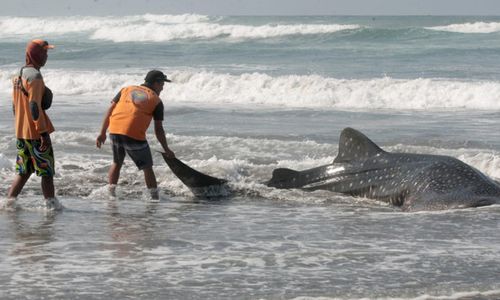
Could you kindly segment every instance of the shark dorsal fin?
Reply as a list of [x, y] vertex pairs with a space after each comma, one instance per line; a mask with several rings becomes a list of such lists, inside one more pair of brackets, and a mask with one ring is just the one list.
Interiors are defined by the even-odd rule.
[[383, 150], [362, 133], [354, 129], [350, 128], [345, 128], [341, 133], [339, 143], [339, 151], [337, 157], [335, 158], [334, 163], [346, 163], [355, 160], [360, 160], [368, 158], [384, 152]]

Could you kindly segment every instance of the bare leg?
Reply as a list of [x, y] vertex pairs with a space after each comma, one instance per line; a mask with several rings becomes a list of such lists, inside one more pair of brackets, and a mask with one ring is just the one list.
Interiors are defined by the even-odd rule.
[[51, 210], [59, 210], [63, 208], [62, 206], [55, 196], [55, 192], [53, 180], [53, 176], [42, 176], [41, 179], [42, 192], [46, 201], [45, 206], [46, 204], [46, 209]]
[[155, 174], [151, 166], [143, 170], [144, 174], [145, 180], [146, 185], [150, 192], [153, 200], [159, 200], [159, 196], [158, 192], [156, 179]]
[[50, 199], [55, 197], [55, 193], [54, 189], [53, 178], [52, 176], [42, 176], [41, 179], [41, 185], [43, 194], [45, 199]]
[[108, 181], [109, 185], [108, 187], [109, 195], [112, 197], [116, 197], [116, 186], [118, 182], [120, 175], [122, 164], [118, 164], [114, 162], [111, 166], [108, 173]]
[[30, 177], [31, 173], [28, 174], [18, 175], [17, 174], [8, 192], [8, 198], [16, 198], [22, 190], [24, 186]]
[[145, 178], [145, 182], [148, 189], [155, 188], [157, 187], [157, 184], [155, 174], [151, 166], [143, 170]]
[[120, 175], [120, 171], [122, 166], [121, 164], [113, 163], [110, 168], [108, 174], [108, 181], [110, 185], [116, 185], [118, 182]]

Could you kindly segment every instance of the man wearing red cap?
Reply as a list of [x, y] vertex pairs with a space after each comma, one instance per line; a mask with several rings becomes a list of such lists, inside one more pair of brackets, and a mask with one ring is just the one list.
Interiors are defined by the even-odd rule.
[[43, 195], [46, 200], [46, 207], [50, 209], [57, 209], [61, 206], [55, 197], [53, 180], [54, 172], [54, 158], [50, 135], [55, 130], [44, 108], [44, 99], [51, 101], [51, 92], [45, 85], [40, 70], [45, 65], [48, 56], [47, 51], [55, 47], [42, 40], [37, 39], [29, 42], [26, 48], [26, 64], [13, 79], [13, 110], [15, 117], [15, 123], [17, 142], [16, 176], [8, 192], [9, 202], [12, 204], [33, 172], [40, 176]]
[[118, 181], [126, 152], [139, 169], [143, 170], [146, 184], [150, 192], [152, 200], [159, 201], [159, 196], [156, 179], [153, 169], [152, 155], [146, 137], [146, 132], [153, 118], [155, 135], [168, 157], [175, 157], [174, 153], [168, 147], [162, 122], [163, 122], [164, 107], [162, 101], [159, 97], [165, 82], [171, 82], [160, 70], [152, 70], [146, 74], [144, 85], [124, 87], [114, 98], [105, 116], [100, 133], [96, 140], [96, 145], [99, 149], [106, 139], [106, 133], [109, 127], [113, 153], [113, 163], [109, 170], [108, 178], [111, 194], [114, 195], [114, 190]]

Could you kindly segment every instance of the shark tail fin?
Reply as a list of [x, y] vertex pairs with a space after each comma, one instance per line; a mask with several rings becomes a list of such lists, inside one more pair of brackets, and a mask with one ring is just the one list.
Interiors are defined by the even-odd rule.
[[172, 171], [184, 184], [190, 188], [196, 188], [212, 186], [222, 185], [228, 182], [224, 179], [220, 179], [200, 172], [192, 168], [185, 164], [177, 158], [168, 158], [165, 153], [161, 153], [165, 161]]
[[273, 171], [272, 178], [267, 183], [267, 185], [271, 187], [284, 188], [291, 188], [298, 187], [297, 183], [300, 175], [300, 172], [291, 169], [285, 168], [278, 168]]

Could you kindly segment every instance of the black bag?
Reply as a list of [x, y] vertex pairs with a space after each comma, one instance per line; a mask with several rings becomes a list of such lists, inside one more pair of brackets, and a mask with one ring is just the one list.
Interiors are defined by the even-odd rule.
[[45, 89], [42, 99], [42, 101], [41, 106], [43, 110], [46, 110], [50, 108], [52, 103], [53, 95], [52, 91], [46, 86]]

